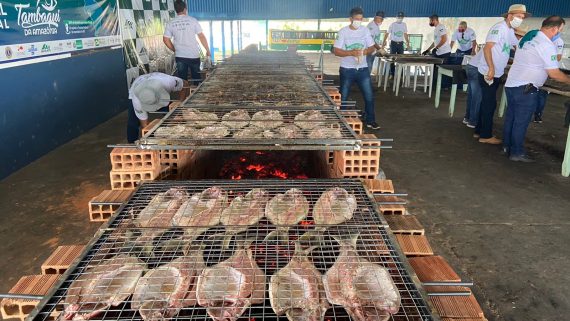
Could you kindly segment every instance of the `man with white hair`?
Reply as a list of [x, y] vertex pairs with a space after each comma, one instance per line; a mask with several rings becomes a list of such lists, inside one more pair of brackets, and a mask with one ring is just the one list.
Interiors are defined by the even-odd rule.
[[459, 24], [458, 28], [452, 35], [450, 47], [452, 48], [457, 41], [458, 47], [456, 53], [464, 55], [472, 55], [476, 54], [477, 48], [477, 44], [475, 31], [467, 26], [467, 22], [462, 20]]
[[134, 80], [129, 91], [129, 98], [132, 102], [133, 108], [129, 108], [127, 131], [127, 139], [129, 143], [134, 143], [139, 137], [140, 129], [145, 127], [149, 123], [148, 118], [148, 113], [158, 111], [163, 108], [168, 107], [171, 101], [170, 96], [171, 92], [181, 91], [184, 85], [184, 80], [180, 78], [157, 72], [139, 76]]

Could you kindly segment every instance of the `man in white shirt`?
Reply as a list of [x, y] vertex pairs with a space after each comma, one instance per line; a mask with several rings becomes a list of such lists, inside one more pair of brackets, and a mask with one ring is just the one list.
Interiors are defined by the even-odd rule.
[[505, 87], [507, 97], [508, 107], [504, 122], [503, 132], [504, 136], [503, 150], [512, 161], [533, 162], [526, 153], [524, 146], [524, 142], [528, 126], [537, 107], [539, 89], [544, 83], [548, 77], [561, 82], [570, 83], [570, 78], [559, 69], [556, 47], [551, 39], [563, 29], [565, 23], [564, 19], [558, 16], [552, 16], [545, 19], [540, 30], [534, 33], [529, 32], [521, 41], [508, 75]]
[[356, 83], [363, 95], [365, 103], [365, 109], [363, 117], [366, 125], [369, 128], [376, 129], [380, 128], [376, 122], [375, 115], [374, 98], [370, 74], [365, 57], [369, 54], [375, 51], [374, 43], [368, 29], [362, 25], [363, 15], [363, 10], [358, 7], [352, 9], [350, 13], [350, 18], [351, 24], [338, 31], [338, 37], [333, 46], [335, 55], [341, 58], [339, 71], [340, 79], [340, 91], [342, 101], [346, 101], [348, 97], [352, 85]]
[[493, 136], [493, 120], [496, 107], [496, 95], [499, 84], [500, 78], [504, 73], [509, 60], [510, 49], [518, 44], [513, 28], [518, 28], [529, 14], [526, 10], [526, 6], [522, 4], [510, 5], [508, 13], [503, 14], [504, 20], [494, 25], [487, 34], [485, 46], [470, 62], [471, 65], [477, 68], [478, 74], [477, 75], [481, 89], [481, 100], [478, 120], [475, 132], [474, 137], [479, 138], [479, 142], [487, 144], [498, 145], [502, 143], [501, 140]]
[[[389, 26], [387, 34], [383, 42], [382, 47], [385, 47], [387, 41], [389, 37], [390, 41], [390, 54], [404, 54], [404, 40], [406, 43], [406, 47], [409, 51], [410, 47], [410, 42], [409, 40], [407, 26], [405, 22], [403, 22], [404, 16], [404, 12], [399, 12], [397, 16], [396, 22], [394, 22]], [[395, 66], [392, 64], [390, 74], [393, 75]]]
[[458, 46], [456, 53], [463, 55], [472, 55], [476, 54], [477, 48], [477, 44], [475, 31], [467, 26], [467, 22], [462, 20], [459, 24], [458, 29], [453, 33], [450, 46], [452, 49], [456, 41]]
[[429, 25], [434, 28], [434, 41], [423, 53], [424, 56], [430, 53], [434, 56], [438, 58], [443, 58], [445, 64], [445, 60], [450, 56], [451, 50], [447, 29], [444, 25], [440, 23], [438, 15], [434, 14], [429, 17]]
[[[380, 27], [384, 19], [385, 15], [383, 11], [377, 11], [374, 18], [367, 26], [370, 32], [372, 38], [374, 42], [374, 46], [376, 50], [382, 49], [381, 48], [382, 43]], [[375, 58], [375, 51], [367, 56], [367, 63], [371, 73], [372, 73], [372, 69]]]
[[139, 137], [140, 129], [148, 125], [148, 112], [154, 112], [162, 109], [166, 107], [170, 104], [170, 92], [181, 91], [184, 85], [184, 80], [180, 78], [157, 72], [139, 76], [134, 80], [129, 90], [129, 98], [132, 102], [133, 108], [129, 108], [127, 131], [127, 138], [129, 143], [134, 143]]
[[[549, 93], [544, 90], [540, 90], [539, 95], [537, 109], [534, 115], [534, 123], [542, 123], [542, 117], [544, 110], [547, 98]], [[553, 37], [552, 41], [557, 49], [557, 61], [561, 61], [564, 49], [564, 42], [560, 36], [560, 33]]]
[[188, 16], [185, 2], [181, 0], [175, 0], [174, 5], [177, 16], [171, 21], [167, 25], [164, 32], [163, 41], [167, 47], [175, 53], [175, 57], [178, 77], [187, 80], [188, 78], [188, 69], [190, 69], [191, 74], [194, 85], [198, 85], [201, 81], [200, 68], [200, 57], [201, 49], [196, 37], [199, 39], [206, 52], [206, 60], [210, 60], [210, 51], [207, 40], [198, 21], [195, 18]]

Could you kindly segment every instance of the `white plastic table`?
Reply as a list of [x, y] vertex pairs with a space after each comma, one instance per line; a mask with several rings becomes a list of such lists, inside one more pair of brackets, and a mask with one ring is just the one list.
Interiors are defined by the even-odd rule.
[[424, 74], [423, 79], [424, 77], [424, 93], [428, 91], [428, 95], [431, 99], [434, 64], [427, 63], [423, 62], [396, 62], [395, 65], [396, 72], [395, 73], [395, 80], [393, 86], [393, 90], [396, 96], [400, 95], [399, 94], [400, 82], [405, 86], [409, 87], [411, 82], [410, 75], [411, 75], [410, 71], [413, 66], [414, 68], [414, 84], [413, 89], [415, 93], [417, 86], [417, 80], [419, 72], [421, 68], [425, 68]]

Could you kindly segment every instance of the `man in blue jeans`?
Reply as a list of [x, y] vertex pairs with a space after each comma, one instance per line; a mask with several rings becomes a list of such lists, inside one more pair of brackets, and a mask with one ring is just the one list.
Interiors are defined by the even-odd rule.
[[200, 46], [197, 40], [197, 36], [206, 51], [206, 59], [210, 59], [210, 52], [207, 40], [198, 21], [194, 18], [189, 16], [187, 13], [186, 3], [181, 0], [175, 0], [174, 5], [177, 16], [171, 21], [167, 25], [164, 32], [163, 41], [166, 46], [175, 53], [175, 57], [177, 70], [177, 76], [182, 79], [188, 80], [188, 71], [190, 70], [194, 85], [198, 85], [201, 81], [200, 68]]
[[342, 101], [346, 101], [353, 83], [356, 83], [363, 95], [365, 103], [364, 120], [368, 128], [379, 129], [380, 127], [376, 122], [375, 115], [374, 98], [370, 74], [366, 59], [367, 55], [375, 51], [374, 42], [368, 29], [362, 25], [363, 15], [363, 10], [360, 8], [353, 8], [350, 13], [351, 24], [339, 30], [337, 39], [334, 44], [334, 55], [342, 57], [339, 70], [340, 80], [340, 91]]
[[508, 107], [504, 122], [503, 136], [504, 134], [503, 152], [507, 154], [512, 161], [529, 162], [534, 162], [527, 154], [524, 147], [524, 142], [528, 126], [536, 109], [539, 95], [538, 91], [548, 77], [561, 82], [570, 83], [570, 78], [559, 69], [556, 48], [551, 39], [560, 33], [565, 23], [564, 19], [558, 16], [550, 16], [543, 21], [541, 29], [528, 32], [522, 39], [516, 52], [513, 64], [509, 72], [505, 86]]

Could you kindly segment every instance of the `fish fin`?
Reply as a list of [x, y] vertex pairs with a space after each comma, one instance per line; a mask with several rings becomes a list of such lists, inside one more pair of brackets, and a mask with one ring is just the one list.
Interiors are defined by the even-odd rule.
[[311, 252], [315, 249], [322, 245], [323, 241], [323, 236], [322, 231], [318, 230], [313, 230], [315, 231], [309, 231], [305, 233], [299, 238], [297, 243], [299, 243], [302, 249], [302, 245], [307, 244], [308, 244], [308, 248], [303, 250], [307, 254]]
[[263, 242], [267, 242], [284, 243], [288, 243], [289, 239], [289, 235], [287, 231], [287, 230], [282, 229], [278, 229], [276, 230], [271, 232], [264, 238]]
[[347, 244], [353, 247], [356, 247], [358, 238], [360, 236], [360, 232], [356, 233], [352, 233], [347, 236], [348, 235], [330, 235], [340, 244]]

